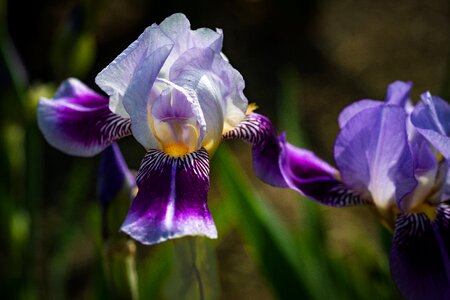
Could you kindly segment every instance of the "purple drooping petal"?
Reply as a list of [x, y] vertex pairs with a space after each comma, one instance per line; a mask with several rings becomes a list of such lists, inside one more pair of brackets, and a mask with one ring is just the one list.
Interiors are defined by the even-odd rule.
[[[444, 212], [440, 212], [437, 219], [432, 223], [425, 214], [400, 214], [396, 223], [392, 247], [390, 255], [390, 263], [392, 276], [402, 294], [408, 299], [449, 299], [450, 295], [450, 273], [448, 261], [449, 249], [449, 237], [450, 231], [448, 225], [450, 214], [447, 207]], [[441, 216], [445, 213], [445, 217]]]
[[385, 101], [388, 104], [397, 105], [403, 107], [405, 106], [409, 98], [410, 92], [412, 88], [413, 85], [411, 81], [406, 82], [400, 81], [395, 81], [389, 85], [387, 91], [387, 95]]
[[399, 203], [403, 197], [411, 191], [417, 184], [414, 174], [414, 165], [411, 153], [408, 145], [406, 129], [406, 114], [403, 108], [391, 104], [365, 109], [349, 120], [338, 136], [335, 146], [335, 159], [342, 176], [342, 180], [347, 186], [363, 195], [369, 192], [373, 200], [378, 207], [383, 209]]
[[98, 94], [91, 90], [78, 80], [72, 78], [63, 82], [57, 91], [54, 99], [40, 99], [37, 111], [38, 124], [41, 131], [48, 142], [54, 147], [68, 154], [79, 156], [92, 156], [100, 152], [116, 140], [131, 134], [130, 120], [119, 116], [110, 111], [108, 105], [108, 99]]
[[258, 177], [265, 182], [274, 186], [283, 187], [287, 187], [288, 186], [281, 172], [279, 164], [279, 160], [281, 148], [280, 147], [279, 142], [272, 124], [268, 118], [259, 114], [251, 113], [245, 117], [245, 118], [237, 127], [230, 131], [226, 132], [223, 136], [224, 139], [242, 139], [252, 144], [253, 168]]
[[360, 196], [349, 189], [336, 178], [338, 171], [331, 166], [317, 157], [310, 151], [298, 148], [286, 142], [283, 136], [280, 139], [282, 150], [280, 156], [280, 167], [284, 177], [290, 188], [294, 189], [303, 195], [311, 198], [321, 203], [326, 205], [338, 207], [362, 204], [367, 203]]
[[131, 199], [132, 188], [136, 185], [134, 177], [129, 170], [117, 144], [113, 143], [102, 152], [100, 160], [99, 172], [97, 190], [99, 199], [104, 209], [106, 209], [109, 205], [118, 195], [122, 190], [127, 189]]
[[438, 212], [434, 226], [435, 233], [439, 246], [440, 251], [443, 261], [443, 266], [446, 272], [447, 278], [448, 289], [446, 295], [449, 300], [450, 298], [450, 204], [448, 201], [440, 204], [438, 208]]
[[207, 195], [209, 188], [209, 160], [207, 152], [203, 148], [197, 151], [182, 157], [171, 157], [158, 150], [150, 150], [144, 158], [137, 176], [138, 193], [131, 206], [121, 230], [143, 244], [152, 244], [162, 242], [168, 239], [176, 238], [188, 235], [199, 235], [216, 238], [217, 232], [211, 215], [207, 206]]
[[421, 96], [423, 103], [418, 104], [411, 115], [411, 121], [420, 133], [447, 159], [450, 159], [450, 114], [450, 106], [446, 101], [427, 92]]

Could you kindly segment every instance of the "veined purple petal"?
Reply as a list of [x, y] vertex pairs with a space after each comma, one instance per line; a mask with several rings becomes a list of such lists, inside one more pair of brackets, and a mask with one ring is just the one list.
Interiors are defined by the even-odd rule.
[[405, 195], [409, 193], [417, 184], [414, 174], [414, 165], [411, 153], [408, 145], [406, 127], [406, 113], [402, 107], [391, 105], [384, 105], [363, 110], [348, 121], [338, 136], [335, 146], [335, 159], [341, 174], [343, 183], [363, 196], [369, 192], [374, 202], [379, 208], [384, 209], [399, 203]]
[[411, 115], [411, 121], [420, 133], [447, 159], [450, 159], [450, 113], [450, 106], [446, 101], [427, 92], [421, 96], [423, 103], [418, 104]]
[[395, 81], [388, 86], [386, 100], [385, 98], [386, 103], [396, 105], [403, 107], [405, 106], [409, 98], [410, 92], [412, 88], [413, 85], [411, 81], [406, 82], [400, 81]]
[[366, 99], [362, 99], [364, 100], [361, 100], [351, 104], [345, 108], [344, 109], [339, 115], [338, 119], [339, 127], [342, 129], [352, 117], [364, 110], [370, 108], [380, 106], [384, 104], [382, 101]]
[[[425, 214], [400, 214], [396, 223], [393, 242], [390, 257], [391, 272], [394, 280], [401, 293], [408, 299], [449, 299], [450, 295], [450, 273], [448, 260], [449, 250], [449, 232], [448, 222], [450, 214], [447, 207], [444, 213], [440, 212], [440, 216], [432, 223]], [[446, 223], [441, 219], [444, 218]], [[445, 217], [441, 216], [445, 213]]]
[[287, 187], [287, 184], [281, 172], [279, 164], [279, 160], [281, 148], [280, 147], [279, 142], [272, 124], [268, 118], [259, 114], [251, 113], [245, 117], [245, 118], [237, 127], [230, 131], [226, 132], [223, 136], [224, 139], [242, 139], [252, 144], [253, 168], [258, 177], [265, 182], [274, 186]]
[[326, 205], [338, 207], [362, 204], [367, 203], [360, 196], [349, 189], [336, 178], [338, 172], [330, 165], [317, 157], [310, 151], [298, 148], [286, 142], [285, 138], [282, 136], [280, 140], [282, 150], [280, 156], [280, 167], [284, 177], [290, 188], [294, 189], [303, 195], [311, 198], [321, 203]]
[[102, 152], [100, 160], [98, 183], [97, 187], [99, 200], [104, 208], [107, 208], [110, 204], [124, 188], [128, 189], [131, 198], [131, 189], [136, 185], [134, 177], [129, 170], [117, 144], [113, 143]]
[[76, 79], [71, 78], [63, 82], [57, 91], [54, 99], [40, 99], [37, 111], [38, 123], [40, 129], [47, 141], [54, 147], [68, 154], [79, 156], [92, 156], [100, 152], [116, 140], [131, 134], [130, 120], [119, 116], [111, 112], [108, 107], [108, 99], [96, 93]]
[[[447, 202], [439, 205], [438, 213], [435, 224], [436, 224], [435, 228], [435, 232], [440, 247], [440, 251], [443, 258], [444, 266], [446, 270], [447, 278], [450, 287], [450, 204]], [[450, 296], [448, 293], [447, 296]]]
[[137, 176], [138, 193], [132, 204], [121, 230], [143, 244], [152, 244], [188, 235], [199, 235], [216, 238], [217, 232], [211, 215], [207, 206], [207, 195], [209, 188], [209, 160], [208, 153], [203, 148], [197, 151], [182, 157], [171, 157], [158, 150], [150, 150], [144, 158]]
[[447, 277], [448, 289], [446, 295], [450, 299], [450, 206], [449, 202], [439, 204], [437, 217], [433, 227], [435, 231], [436, 238], [438, 242], [441, 254], [443, 261], [443, 265], [445, 269]]

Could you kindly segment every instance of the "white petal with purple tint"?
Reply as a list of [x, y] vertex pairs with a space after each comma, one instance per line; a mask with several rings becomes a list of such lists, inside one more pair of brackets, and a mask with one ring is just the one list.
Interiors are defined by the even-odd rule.
[[[150, 66], [149, 73], [155, 72], [154, 68], [158, 68], [157, 75], [170, 50], [173, 46], [174, 42], [163, 33], [157, 25], [152, 25], [145, 30], [138, 38], [138, 39], [131, 44], [106, 67], [98, 74], [95, 80], [98, 85], [110, 96], [110, 109], [114, 112], [125, 117], [130, 113], [124, 107], [123, 98], [128, 89], [132, 81], [136, 79], [136, 71], [143, 69], [139, 67], [145, 62]], [[162, 62], [155, 62], [155, 65], [152, 65], [152, 55], [155, 56], [154, 52], [160, 48], [165, 49], [166, 55]], [[151, 87], [152, 83], [150, 76], [147, 76], [147, 84]], [[140, 101], [138, 98], [136, 101]]]

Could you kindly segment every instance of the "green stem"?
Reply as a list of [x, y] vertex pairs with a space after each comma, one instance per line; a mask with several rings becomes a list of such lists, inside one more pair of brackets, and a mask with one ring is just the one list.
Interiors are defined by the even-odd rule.
[[138, 293], [137, 276], [135, 255], [136, 257], [136, 245], [133, 241], [124, 237], [111, 239], [106, 242], [104, 246], [104, 261], [105, 271], [111, 294], [114, 299], [123, 300], [127, 299], [138, 300]]

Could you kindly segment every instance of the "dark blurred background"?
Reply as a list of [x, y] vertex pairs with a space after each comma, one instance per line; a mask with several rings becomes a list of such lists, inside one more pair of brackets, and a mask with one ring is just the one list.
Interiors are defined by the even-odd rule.
[[[98, 233], [95, 198], [96, 159], [89, 161], [67, 156], [48, 146], [37, 131], [33, 117], [38, 96], [48, 96], [60, 82], [68, 77], [77, 77], [100, 93], [94, 82], [94, 77], [149, 26], [176, 12], [184, 12], [193, 27], [223, 28], [224, 33], [224, 52], [234, 67], [240, 71], [246, 82], [245, 92], [250, 101], [258, 104], [259, 112], [270, 117], [280, 131], [288, 131], [288, 140], [293, 128], [299, 128], [302, 138], [292, 137], [293, 142], [310, 148], [332, 164], [334, 140], [338, 132], [337, 119], [339, 112], [350, 103], [363, 98], [384, 99], [387, 85], [394, 80], [410, 80], [414, 82], [413, 101], [425, 90], [450, 99], [450, 12], [448, 0], [423, 1], [417, 0], [380, 1], [360, 0], [323, 0], [301, 1], [275, 0], [190, 1], [184, 0], [146, 1], [142, 0], [80, 1], [47, 0], [43, 1], [3, 0], [1, 7], [2, 59], [0, 67], [1, 124], [4, 147], [2, 155], [2, 242], [8, 244], [6, 237], [15, 230], [24, 241], [12, 258], [13, 249], [7, 245], [0, 251], [9, 269], [0, 266], [0, 285], [7, 283], [26, 292], [16, 294], [4, 287], [11, 299], [96, 298], [92, 286], [100, 280], [92, 267], [99, 264], [92, 231]], [[244, 298], [277, 299], [277, 295], [258, 270], [261, 262], [253, 262], [246, 241], [232, 230], [219, 238], [216, 248], [223, 299]], [[328, 249], [333, 259], [344, 261], [359, 251], [382, 252], [376, 231], [377, 222], [368, 210], [359, 208], [341, 209], [318, 208], [323, 215], [326, 241], [322, 246]], [[248, 164], [250, 154], [240, 151], [236, 154], [255, 187], [265, 195], [284, 221], [290, 226], [301, 224], [304, 215], [292, 206], [300, 200], [296, 193], [265, 186], [255, 179]], [[126, 141], [121, 144], [130, 167], [137, 169], [143, 150]], [[213, 186], [210, 201], [220, 207], [220, 201]], [[67, 230], [77, 236], [64, 245]], [[398, 297], [391, 285], [392, 294], [388, 297]], [[70, 184], [81, 180], [83, 184]]]
[[[31, 82], [61, 81], [69, 76], [79, 75], [71, 73], [70, 57], [88, 45], [95, 46], [95, 52], [86, 67], [80, 66], [77, 70], [87, 84], [96, 87], [93, 80], [96, 74], [110, 62], [148, 26], [153, 23], [159, 23], [166, 17], [176, 12], [183, 12], [188, 16], [193, 28], [206, 27], [224, 29], [224, 52], [247, 81], [246, 94], [250, 100], [258, 103], [262, 112], [275, 118], [277, 98], [285, 73], [292, 72], [298, 78], [301, 91], [298, 98], [291, 101], [300, 101], [301, 122], [314, 148], [324, 155], [329, 155], [337, 129], [336, 116], [345, 105], [358, 99], [367, 97], [383, 99], [387, 84], [395, 80], [412, 80], [415, 85], [413, 93], [415, 97], [427, 89], [438, 94], [446, 91], [448, 72], [449, 35], [450, 25], [448, 2], [443, 0], [425, 1], [414, 0], [386, 1], [318, 0], [312, 1], [260, 0], [204, 1], [146, 1], [142, 0], [120, 1], [19, 1], [8, 1], [7, 12], [9, 31], [26, 68]], [[85, 46], [76, 45], [70, 42], [80, 35], [87, 35]]]

